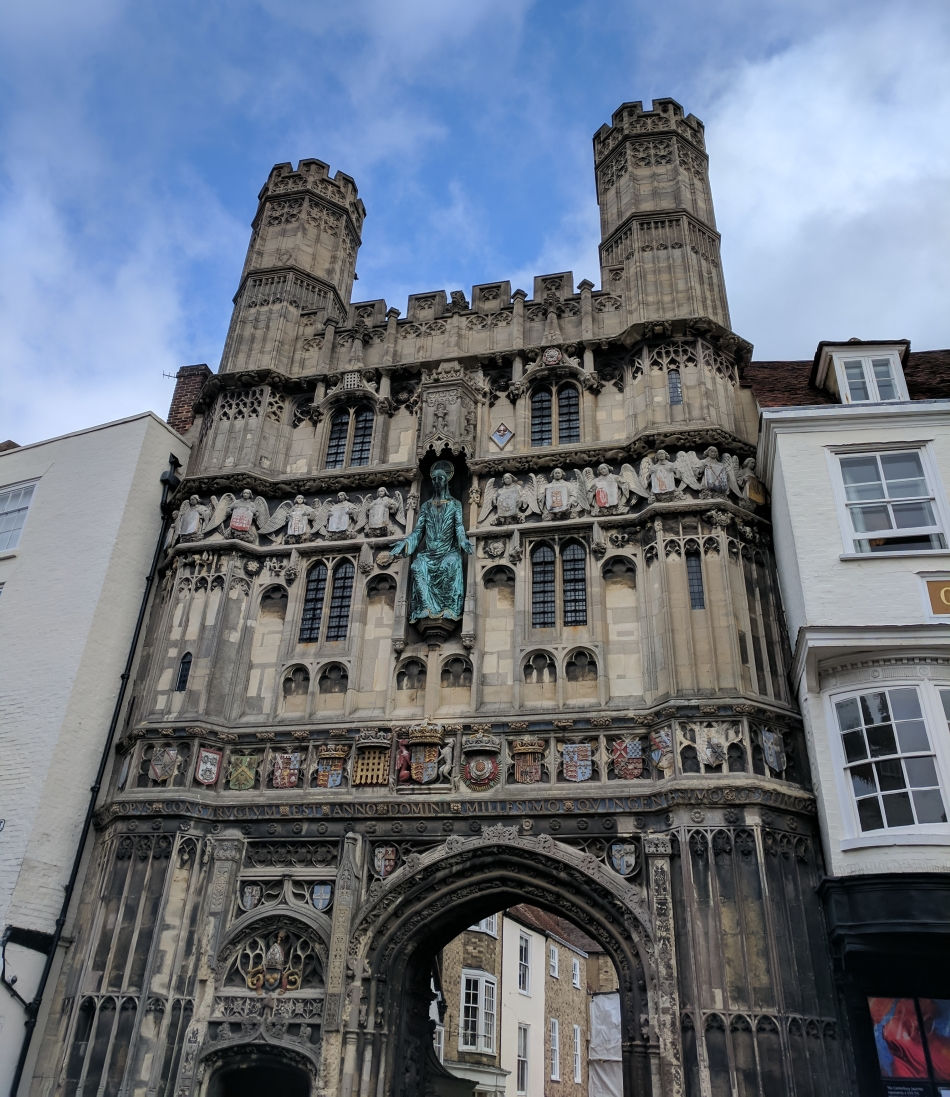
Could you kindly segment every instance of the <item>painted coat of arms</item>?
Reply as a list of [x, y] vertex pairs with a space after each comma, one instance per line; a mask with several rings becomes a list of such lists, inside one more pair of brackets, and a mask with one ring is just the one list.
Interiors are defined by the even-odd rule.
[[344, 770], [349, 748], [336, 745], [329, 745], [320, 749], [317, 764], [316, 787], [329, 789], [342, 787], [344, 780]]
[[383, 879], [387, 877], [395, 870], [398, 859], [398, 848], [393, 845], [380, 845], [373, 850], [373, 867], [376, 875]]
[[330, 906], [332, 899], [332, 884], [328, 883], [314, 883], [311, 889], [311, 902], [314, 908], [319, 911], [326, 911]]
[[485, 734], [476, 734], [462, 741], [462, 750], [465, 760], [462, 769], [462, 776], [466, 785], [473, 791], [482, 791], [494, 786], [500, 780], [500, 770], [498, 757], [502, 744], [497, 737]]
[[637, 870], [639, 852], [637, 844], [633, 842], [617, 841], [611, 843], [608, 850], [611, 867], [621, 876], [630, 876]]
[[673, 768], [672, 735], [668, 729], [663, 729], [650, 732], [651, 758], [654, 764], [664, 775]]
[[568, 743], [561, 746], [563, 775], [566, 780], [576, 782], [586, 781], [592, 777], [592, 753], [590, 743]]
[[239, 902], [241, 909], [245, 911], [249, 911], [255, 908], [261, 903], [263, 895], [263, 887], [261, 884], [249, 883], [244, 883], [241, 888]]
[[438, 744], [432, 743], [411, 743], [411, 755], [410, 770], [413, 781], [423, 784], [434, 782], [438, 775], [440, 749]]
[[298, 784], [301, 756], [300, 752], [282, 752], [273, 754], [273, 770], [272, 781], [274, 789], [296, 788]]
[[199, 783], [209, 786], [215, 784], [218, 778], [222, 759], [222, 751], [204, 747], [199, 749], [195, 771], [195, 778]]
[[761, 727], [760, 733], [763, 755], [764, 759], [771, 770], [780, 774], [786, 767], [786, 755], [783, 732], [766, 727]]
[[642, 776], [643, 770], [643, 744], [639, 738], [619, 738], [614, 740], [611, 745], [611, 756], [614, 772], [618, 778], [626, 780], [636, 779]]
[[158, 781], [169, 780], [175, 773], [178, 765], [179, 755], [178, 747], [167, 747], [159, 746], [154, 749], [149, 766], [149, 774], [152, 779]]
[[523, 738], [515, 741], [512, 748], [512, 752], [514, 756], [514, 778], [517, 783], [539, 783], [542, 778], [542, 762], [545, 745], [543, 740], [535, 738]]
[[230, 758], [228, 785], [231, 790], [242, 791], [253, 788], [256, 779], [258, 760], [257, 755], [241, 754], [232, 754]]

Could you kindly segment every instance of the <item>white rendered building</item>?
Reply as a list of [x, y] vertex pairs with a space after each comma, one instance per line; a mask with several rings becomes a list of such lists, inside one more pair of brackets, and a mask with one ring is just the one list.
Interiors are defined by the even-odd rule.
[[749, 379], [762, 404], [785, 400], [789, 406], [763, 407], [758, 468], [771, 487], [776, 558], [792, 655], [792, 684], [804, 717], [828, 874], [821, 889], [835, 956], [839, 988], [851, 1027], [861, 1093], [950, 1094], [950, 961], [950, 732], [950, 409], [949, 352], [910, 354], [907, 342], [861, 343], [820, 344], [806, 386], [801, 363], [778, 363], [754, 367]]
[[155, 415], [146, 413], [65, 436], [0, 452], [0, 725], [4, 762], [0, 770], [0, 923], [2, 927], [4, 988], [0, 993], [0, 1081], [6, 1091], [17, 1070], [28, 1015], [32, 1015], [49, 954], [55, 970], [57, 934], [73, 866], [107, 740], [162, 523], [161, 503], [171, 457], [184, 464], [190, 446]]

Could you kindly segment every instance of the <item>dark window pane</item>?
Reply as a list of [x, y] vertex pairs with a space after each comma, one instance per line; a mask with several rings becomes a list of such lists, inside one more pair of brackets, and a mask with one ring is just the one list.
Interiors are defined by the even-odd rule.
[[843, 736], [843, 742], [847, 761], [850, 762], [863, 759], [867, 757], [867, 749], [862, 731], [858, 730], [845, 733]]
[[860, 765], [852, 768], [850, 771], [853, 789], [856, 796], [861, 796], [875, 793], [877, 791], [874, 779], [873, 765]]
[[354, 578], [354, 566], [347, 560], [338, 565], [334, 571], [333, 582], [328, 618], [326, 637], [328, 641], [346, 640]]
[[888, 827], [895, 827], [913, 825], [914, 819], [908, 793], [898, 793], [883, 797], [883, 805]]
[[860, 727], [862, 723], [857, 698], [851, 698], [836, 703], [835, 707], [839, 725], [842, 731], [854, 728]]
[[908, 785], [913, 788], [924, 788], [933, 787], [939, 784], [933, 756], [907, 758], [904, 763], [906, 769]]
[[860, 699], [863, 721], [866, 725], [881, 723], [887, 723], [891, 720], [887, 700], [887, 695], [883, 692], [875, 692], [861, 695]]
[[331, 421], [326, 460], [326, 468], [338, 468], [343, 466], [345, 462], [347, 435], [348, 434], [350, 414], [348, 410], [340, 410], [335, 413]]
[[690, 605], [691, 609], [705, 609], [705, 602], [701, 559], [698, 553], [687, 553], [685, 557]]
[[912, 688], [896, 688], [888, 691], [892, 716], [896, 720], [912, 719], [921, 717], [921, 711], [916, 689]]
[[350, 465], [365, 465], [369, 463], [370, 459], [374, 414], [370, 408], [364, 406], [356, 409], [350, 460]]
[[580, 442], [579, 394], [577, 388], [572, 385], [562, 385], [558, 392], [558, 443], [562, 445]]
[[901, 751], [905, 753], [912, 753], [931, 750], [925, 726], [923, 721], [917, 720], [903, 722], [897, 725], [897, 733]]
[[299, 637], [299, 642], [315, 642], [319, 640], [320, 625], [326, 586], [327, 571], [325, 563], [317, 563], [308, 573]]
[[182, 657], [179, 666], [177, 679], [175, 689], [176, 692], [183, 692], [186, 690], [192, 663], [192, 657], [191, 653], [185, 653]]
[[542, 545], [535, 549], [531, 556], [532, 578], [532, 627], [552, 627], [556, 624], [555, 605], [555, 564], [554, 553], [550, 546]]
[[918, 823], [943, 823], [947, 821], [946, 812], [941, 793], [937, 788], [932, 790], [920, 791], [913, 793], [913, 799]]
[[573, 543], [566, 546], [562, 555], [562, 572], [565, 625], [585, 625], [587, 621], [586, 580], [586, 553], [580, 545]]
[[881, 829], [884, 825], [880, 807], [876, 797], [858, 801], [858, 814], [862, 831]]
[[876, 758], [897, 753], [897, 749], [892, 726], [888, 724], [868, 728], [866, 733], [871, 757]]
[[671, 406], [683, 405], [683, 397], [680, 373], [678, 369], [672, 369], [668, 371], [668, 386], [669, 402]]
[[903, 768], [899, 759], [885, 761], [875, 764], [879, 785], [881, 791], [895, 791], [904, 789], [906, 785]]
[[531, 446], [546, 446], [551, 445], [553, 440], [552, 429], [552, 397], [549, 389], [538, 389], [531, 395]]

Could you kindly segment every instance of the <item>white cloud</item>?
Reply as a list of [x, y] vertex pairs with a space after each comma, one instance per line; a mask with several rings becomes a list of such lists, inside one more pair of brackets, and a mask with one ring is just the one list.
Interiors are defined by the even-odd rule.
[[718, 98], [705, 118], [714, 194], [721, 229], [734, 327], [755, 343], [757, 358], [810, 357], [819, 339], [854, 335], [877, 338], [909, 336], [918, 349], [950, 343], [944, 298], [948, 284], [947, 257], [950, 249], [950, 150], [943, 131], [950, 112], [950, 85], [933, 79], [945, 66], [950, 34], [950, 11], [926, 4], [868, 11], [864, 18], [826, 28], [760, 62], [737, 65], [724, 75]]

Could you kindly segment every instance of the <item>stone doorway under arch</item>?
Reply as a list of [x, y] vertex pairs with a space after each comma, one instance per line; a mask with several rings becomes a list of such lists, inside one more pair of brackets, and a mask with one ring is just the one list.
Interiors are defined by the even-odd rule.
[[311, 1097], [311, 1081], [307, 1071], [295, 1064], [288, 1062], [276, 1053], [264, 1053], [250, 1049], [245, 1053], [235, 1054], [215, 1068], [208, 1081], [205, 1097], [258, 1097], [262, 1094], [279, 1093], [281, 1097]]
[[668, 1029], [660, 1015], [669, 1008], [663, 998], [676, 996], [675, 988], [661, 985], [653, 969], [654, 941], [641, 892], [610, 880], [608, 874], [562, 844], [519, 835], [514, 828], [504, 828], [505, 835], [492, 835], [492, 828], [477, 838], [458, 840], [411, 865], [413, 871], [396, 874], [359, 921], [351, 948], [362, 952], [368, 1011], [374, 1019], [350, 1065], [360, 1075], [360, 1093], [384, 1092], [394, 1097], [446, 1097], [465, 1092], [438, 1061], [432, 1045], [433, 1025], [429, 1016], [434, 956], [465, 928], [497, 911], [523, 902], [565, 917], [579, 926], [601, 945], [618, 973], [622, 1037], [624, 1097], [645, 1097], [676, 1092], [680, 1073], [678, 1042], [668, 1040]]

